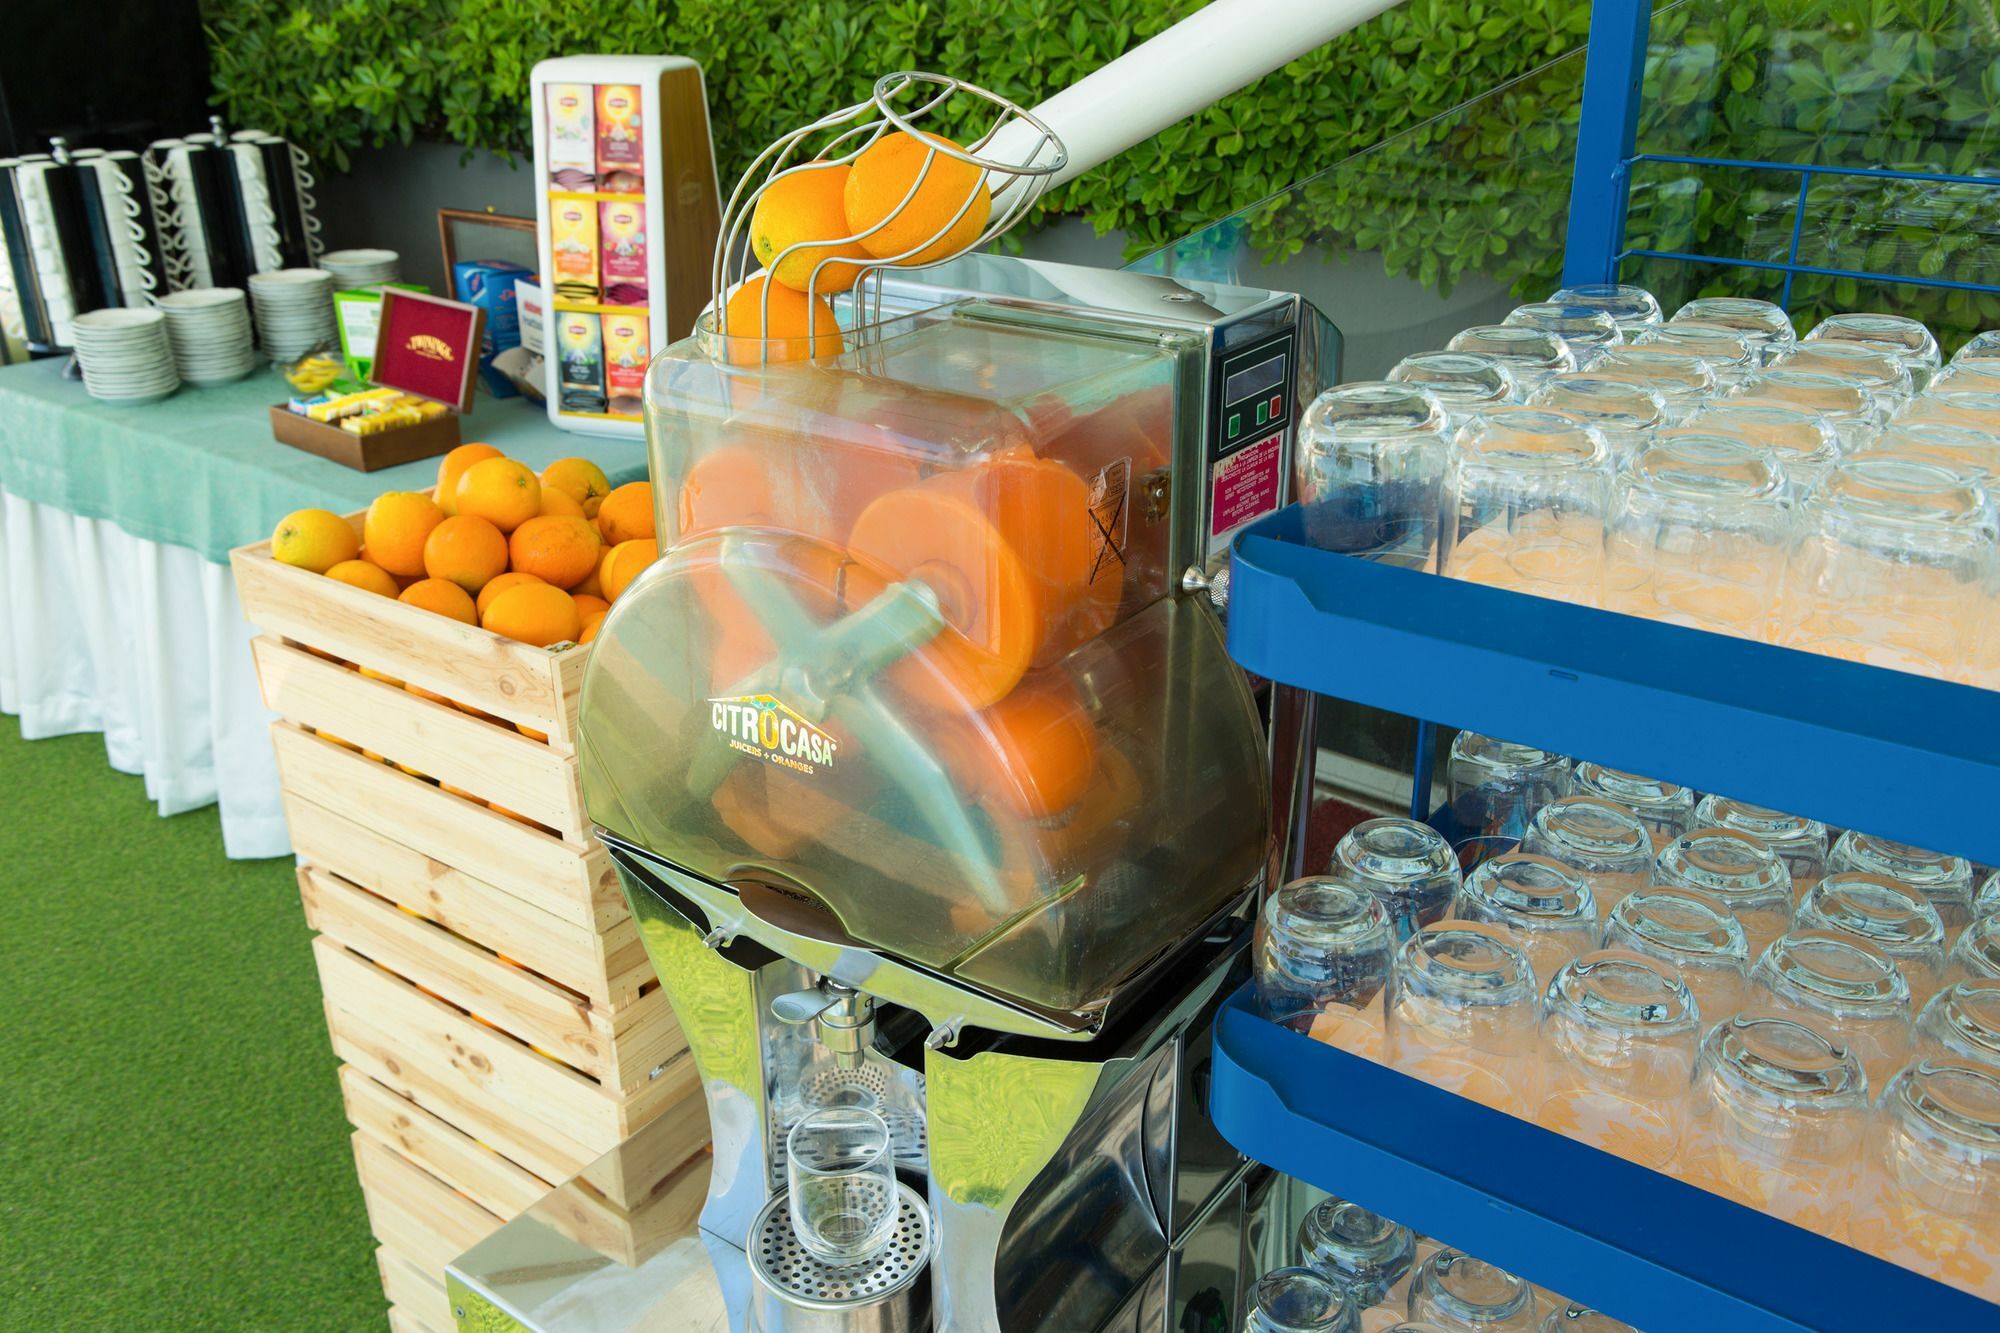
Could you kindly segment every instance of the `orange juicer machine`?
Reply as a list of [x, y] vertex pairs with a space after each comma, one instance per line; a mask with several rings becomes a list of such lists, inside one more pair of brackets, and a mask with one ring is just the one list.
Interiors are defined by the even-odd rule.
[[[1265, 725], [1251, 684], [1226, 655], [1218, 606], [1230, 535], [1288, 499], [1294, 421], [1336, 370], [1337, 334], [1297, 295], [972, 254], [920, 267], [874, 266], [834, 301], [842, 331], [776, 344], [730, 332], [719, 303], [648, 371], [645, 417], [663, 553], [617, 602], [599, 631], [583, 682], [580, 733], [584, 795], [704, 1080], [716, 1156], [700, 1228], [732, 1310], [755, 1328], [1174, 1329], [1188, 1309], [1240, 1316], [1251, 1173], [1199, 1109], [1209, 1022], [1244, 954], [1250, 905], [1274, 855]], [[784, 1246], [785, 1136], [808, 1110], [865, 1106], [890, 1124], [899, 1174], [921, 1200], [922, 1244], [894, 1246], [883, 1271], [833, 1280], [770, 1261]], [[952, 154], [987, 171], [1001, 230], [1049, 183], [1090, 164], [1065, 148], [1053, 102], [1031, 114], [957, 79], [901, 74], [877, 83], [874, 111], [816, 121], [840, 152], [965, 94], [994, 104], [992, 128]], [[738, 229], [725, 217], [716, 294], [729, 289]], [[1180, 64], [1204, 59], [1201, 33], [1180, 34]], [[1314, 13], [1356, 16], [1384, 5], [1340, 3]], [[1229, 0], [1234, 15], [1288, 6]]]

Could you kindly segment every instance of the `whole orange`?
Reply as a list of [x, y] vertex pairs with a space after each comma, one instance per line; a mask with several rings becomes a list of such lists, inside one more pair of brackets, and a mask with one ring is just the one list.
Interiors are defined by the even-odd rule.
[[614, 546], [640, 538], [651, 538], [657, 535], [652, 486], [649, 482], [639, 481], [618, 487], [604, 499], [597, 517], [597, 526], [607, 545]]
[[[750, 238], [754, 252], [776, 282], [796, 291], [828, 295], [849, 289], [862, 272], [862, 264], [842, 261], [867, 259], [868, 253], [861, 244], [802, 244], [834, 241], [849, 234], [843, 196], [851, 169], [845, 163], [812, 163], [785, 171], [769, 183], [758, 198], [750, 222]], [[796, 244], [802, 246], [780, 260], [779, 255]], [[816, 276], [813, 269], [823, 263]]]
[[604, 594], [608, 601], [615, 603], [635, 578], [657, 558], [657, 548], [650, 538], [624, 542], [612, 548], [599, 572]]
[[586, 620], [578, 640], [582, 644], [591, 643], [596, 638], [604, 620], [604, 614], [598, 614]]
[[461, 474], [476, 462], [503, 457], [499, 450], [488, 444], [475, 442], [460, 445], [448, 452], [440, 461], [435, 499], [447, 517], [456, 514], [456, 487]]
[[594, 518], [602, 500], [612, 489], [608, 478], [601, 468], [590, 460], [578, 457], [558, 459], [542, 470], [541, 479], [545, 492], [551, 489], [561, 492], [579, 504], [585, 517]]
[[471, 595], [457, 584], [440, 578], [426, 578], [413, 583], [402, 591], [398, 599], [407, 604], [469, 624], [477, 624], [476, 606]]
[[544, 482], [542, 487], [539, 512], [540, 516], [564, 516], [586, 518], [582, 505], [565, 492], [557, 489]]
[[982, 169], [938, 150], [938, 145], [960, 146], [944, 136], [893, 131], [876, 140], [855, 159], [844, 190], [844, 211], [851, 234], [861, 235], [860, 243], [874, 257], [912, 266], [947, 258], [970, 246], [986, 228], [992, 204]]
[[358, 557], [361, 542], [346, 518], [325, 509], [311, 508], [292, 512], [279, 521], [272, 536], [272, 555], [278, 562], [324, 574], [335, 566]]
[[509, 543], [511, 568], [533, 574], [556, 587], [569, 588], [580, 582], [596, 568], [602, 543], [598, 529], [580, 516], [541, 516], [527, 520], [511, 534]]
[[[583, 580], [570, 589], [572, 596], [589, 596], [602, 599], [600, 575], [604, 559], [601, 555], [596, 569]], [[602, 547], [604, 553], [608, 554], [610, 547]]]
[[415, 492], [388, 492], [376, 498], [369, 506], [364, 521], [363, 539], [368, 558], [392, 574], [405, 577], [420, 576], [424, 573], [423, 556], [424, 541], [445, 516], [441, 508], [427, 495]]
[[[761, 272], [740, 284], [728, 297], [725, 307], [727, 358], [729, 364], [750, 366], [837, 355], [844, 350], [844, 341], [831, 307], [818, 295], [811, 296], [778, 283], [767, 284]], [[767, 336], [766, 305], [763, 295], [769, 288]]]
[[492, 458], [473, 463], [459, 478], [455, 488], [458, 513], [485, 518], [505, 534], [539, 514], [541, 485], [535, 473], [519, 462], [504, 458]]
[[579, 593], [572, 589], [572, 597], [578, 607], [580, 617], [587, 623], [591, 619], [608, 611], [609, 601], [597, 595]]
[[531, 573], [510, 570], [495, 577], [482, 588], [477, 596], [476, 611], [482, 618], [494, 598], [513, 587], [546, 581]]
[[494, 524], [476, 515], [462, 514], [447, 518], [431, 531], [423, 549], [427, 575], [455, 583], [467, 593], [475, 595], [493, 578], [506, 569], [508, 554], [506, 538]]
[[576, 638], [581, 631], [581, 623], [574, 602], [567, 592], [548, 584], [521, 584], [503, 592], [491, 602], [482, 619], [483, 626], [496, 633], [540, 647]]
[[378, 565], [364, 559], [352, 559], [337, 563], [325, 571], [327, 577], [367, 591], [394, 598], [398, 596], [398, 589], [394, 579]]

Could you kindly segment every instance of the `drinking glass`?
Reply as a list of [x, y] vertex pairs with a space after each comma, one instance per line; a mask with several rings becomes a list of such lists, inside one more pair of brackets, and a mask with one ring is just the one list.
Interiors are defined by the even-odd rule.
[[1565, 414], [1530, 408], [1501, 408], [1460, 429], [1455, 439], [1442, 493], [1439, 571], [1445, 575], [1526, 593], [1587, 604], [1596, 599], [1602, 555], [1603, 520], [1609, 493], [1609, 455], [1602, 436], [1593, 426]]
[[1524, 396], [1555, 375], [1578, 369], [1577, 358], [1561, 335], [1542, 329], [1512, 324], [1472, 326], [1454, 336], [1447, 345], [1447, 351], [1476, 353], [1492, 356], [1506, 366], [1515, 377], [1519, 390]]
[[1972, 665], [1975, 635], [1997, 559], [1993, 510], [1979, 489], [1946, 468], [1893, 456], [1865, 455], [1837, 465], [1802, 509], [1799, 544], [1789, 565], [1778, 641], [1792, 647], [1919, 674], [1956, 678]]
[[1308, 1031], [1319, 1014], [1335, 1007], [1358, 1012], [1366, 1008], [1386, 984], [1394, 938], [1387, 914], [1367, 887], [1328, 876], [1313, 876], [1289, 882], [1265, 902], [1256, 934], [1255, 949], [1260, 1007], [1264, 1016], [1301, 1032]]
[[1634, 812], [1622, 805], [1599, 797], [1574, 795], [1545, 804], [1535, 815], [1521, 847], [1525, 852], [1550, 858], [1572, 869], [1586, 881], [1595, 900], [1600, 920], [1625, 896], [1648, 882], [1655, 854], [1650, 834]]
[[1549, 301], [1524, 304], [1511, 311], [1502, 322], [1507, 325], [1536, 328], [1562, 337], [1576, 359], [1580, 369], [1585, 368], [1607, 347], [1619, 344], [1624, 338], [1610, 312], [1598, 307]]
[[2000, 395], [1962, 390], [1928, 391], [1905, 403], [1892, 419], [1892, 424], [1918, 424], [1928, 422], [1953, 425], [1991, 435], [2000, 434]]
[[1930, 330], [1919, 321], [1895, 315], [1867, 313], [1848, 313], [1830, 316], [1807, 333], [1805, 341], [1853, 342], [1891, 352], [1908, 368], [1916, 391], [1922, 392], [1941, 364], [1940, 349]]
[[1604, 438], [1615, 470], [1633, 459], [1667, 421], [1666, 402], [1658, 391], [1644, 384], [1581, 372], [1554, 376], [1541, 383], [1528, 400], [1530, 406], [1562, 412], [1595, 426]]
[[1623, 339], [1628, 342], [1640, 332], [1662, 322], [1661, 308], [1656, 298], [1647, 289], [1625, 284], [1586, 284], [1561, 288], [1547, 299], [1552, 303], [1587, 306], [1603, 310], [1612, 317]]
[[1550, 1312], [1541, 1324], [1540, 1333], [1638, 1333], [1630, 1325], [1590, 1308], [1571, 1302], [1561, 1309]]
[[1789, 316], [1779, 305], [1762, 299], [1733, 297], [1705, 297], [1690, 301], [1676, 311], [1670, 323], [1689, 321], [1734, 329], [1750, 345], [1760, 364], [1768, 364], [1776, 354], [1795, 343], [1796, 335]]
[[1699, 1046], [1701, 1023], [1696, 1000], [1672, 964], [1620, 950], [1598, 950], [1575, 959], [1558, 970], [1545, 993], [1541, 1035], [1547, 1063], [1544, 1087], [1535, 1119], [1542, 1126], [1654, 1169], [1662, 1169], [1677, 1157], [1686, 1133], [1689, 1092]]
[[1674, 967], [1695, 998], [1702, 1021], [1711, 1025], [1741, 1012], [1747, 992], [1750, 953], [1742, 925], [1713, 897], [1691, 889], [1650, 887], [1630, 894], [1607, 917], [1602, 937], [1604, 947], [1648, 956]]
[[1677, 425], [1717, 394], [1716, 376], [1706, 362], [1668, 349], [1652, 346], [1627, 345], [1608, 350], [1592, 367], [1592, 375], [1648, 385], [1660, 393], [1666, 405], [1669, 422]]
[[1599, 916], [1590, 885], [1576, 871], [1547, 857], [1517, 851], [1490, 859], [1469, 874], [1455, 896], [1450, 914], [1457, 920], [1491, 924], [1528, 957], [1540, 984], [1545, 985], [1565, 963], [1596, 946]]
[[1439, 492], [1449, 448], [1447, 414], [1439, 398], [1417, 385], [1365, 381], [1330, 389], [1313, 401], [1301, 421], [1295, 475], [1307, 540], [1321, 549], [1359, 555], [1408, 568], [1433, 569]]
[[1865, 455], [1892, 454], [1929, 462], [1953, 471], [1971, 474], [1990, 486], [1992, 477], [2000, 476], [2000, 437], [1959, 425], [1935, 421], [1897, 421], [1884, 428], [1866, 448]]
[[1923, 1007], [1914, 1023], [1912, 1045], [1913, 1059], [1959, 1060], [2000, 1067], [2000, 981], [1988, 979], [1958, 982], [1939, 991]]
[[1539, 1321], [1532, 1287], [1524, 1280], [1493, 1265], [1453, 1249], [1441, 1249], [1429, 1257], [1418, 1268], [1412, 1280], [1408, 1309], [1412, 1321], [1427, 1323], [1444, 1333], [1536, 1333]]
[[1953, 357], [1951, 362], [1952, 366], [1971, 366], [1978, 367], [1988, 364], [2000, 366], [2000, 330], [1987, 330], [1975, 335], [1965, 343]]
[[1517, 402], [1521, 395], [1511, 371], [1497, 359], [1477, 353], [1431, 352], [1407, 356], [1388, 373], [1388, 381], [1418, 386], [1434, 394], [1444, 406], [1452, 428], [1456, 430], [1486, 411]]
[[1947, 948], [1945, 933], [1935, 909], [1918, 890], [1900, 881], [1857, 871], [1842, 871], [1827, 875], [1800, 899], [1795, 913], [1795, 929], [1828, 931], [1864, 941], [1883, 953], [1899, 968], [1908, 987], [1912, 1009], [1920, 1009], [1941, 986]]
[[1780, 367], [1762, 371], [1745, 381], [1734, 396], [1737, 401], [1776, 404], [1819, 414], [1835, 431], [1843, 454], [1855, 452], [1867, 443], [1884, 423], [1886, 413], [1865, 386], [1826, 374]]
[[1357, 1333], [1356, 1313], [1340, 1285], [1308, 1267], [1288, 1267], [1267, 1272], [1254, 1283], [1251, 1293], [1251, 1307], [1243, 1327], [1245, 1333]]
[[1660, 851], [1651, 880], [1655, 886], [1695, 889], [1716, 899], [1742, 925], [1751, 957], [1756, 958], [1768, 944], [1790, 928], [1793, 906], [1789, 872], [1777, 854], [1756, 840], [1726, 829], [1697, 828]]
[[1796, 344], [1773, 361], [1773, 368], [1822, 374], [1864, 386], [1884, 413], [1893, 412], [1912, 396], [1914, 389], [1908, 366], [1894, 354], [1882, 348], [1864, 343], [1840, 341], [1805, 341]]
[[1409, 1228], [1351, 1202], [1331, 1196], [1307, 1211], [1296, 1234], [1301, 1263], [1340, 1285], [1357, 1312], [1376, 1306], [1415, 1266], [1415, 1235]]
[[1926, 392], [1973, 392], [1989, 394], [2000, 393], [2000, 361], [1990, 361], [1948, 365], [1931, 380]]
[[1713, 1026], [1703, 1041], [1697, 1067], [1695, 1109], [1708, 1151], [1686, 1163], [1687, 1173], [1705, 1187], [1829, 1237], [1841, 1237], [1851, 1213], [1855, 1169], [1867, 1135], [1869, 1106], [1866, 1075], [1852, 1051], [1818, 1031], [1786, 1018], [1745, 1013]]
[[1796, 512], [1781, 471], [1768, 454], [1722, 436], [1666, 430], [1616, 480], [1606, 527], [1601, 605], [1608, 609], [1688, 627], [1768, 642], [1775, 633], [1776, 613]]
[[1384, 907], [1397, 943], [1408, 938], [1420, 927], [1442, 919], [1461, 880], [1458, 862], [1444, 836], [1427, 824], [1403, 818], [1380, 818], [1363, 821], [1345, 834], [1334, 849], [1332, 870], [1350, 881], [1365, 887]]
[[1536, 809], [1570, 793], [1570, 763], [1565, 757], [1527, 745], [1462, 731], [1455, 735], [1448, 752], [1446, 779], [1450, 814], [1457, 836], [1524, 838]]
[[1827, 873], [1828, 831], [1821, 821], [1711, 794], [1703, 798], [1694, 812], [1694, 825], [1742, 833], [1776, 852], [1790, 875], [1795, 904]]
[[1651, 348], [1698, 359], [1707, 366], [1714, 377], [1718, 392], [1726, 392], [1762, 365], [1749, 343], [1736, 329], [1697, 321], [1684, 321], [1677, 319], [1646, 330], [1633, 341], [1635, 346]]
[[822, 1262], [839, 1268], [867, 1263], [882, 1251], [896, 1234], [899, 1205], [890, 1130], [881, 1116], [870, 1110], [842, 1107], [810, 1110], [790, 1132], [787, 1142], [788, 1206], [795, 1235], [802, 1247]]
[[1945, 979], [1948, 984], [1958, 981], [2000, 979], [2000, 917], [1986, 917], [1975, 922], [1961, 933], [1948, 955]]
[[1850, 1243], [1864, 1251], [1973, 1292], [1989, 1301], [2000, 1301], [2000, 1068], [1961, 1062], [1920, 1060], [1898, 1074], [1883, 1092], [1879, 1104], [1880, 1134], [1851, 1227]]
[[1579, 760], [1572, 771], [1571, 789], [1575, 794], [1596, 796], [1613, 801], [1631, 810], [1647, 828], [1652, 838], [1655, 852], [1688, 831], [1696, 799], [1694, 791], [1681, 785], [1610, 768], [1593, 762]]
[[1973, 910], [1975, 918], [2000, 914], [2000, 869], [1988, 874], [1976, 892], [1974, 899]]
[[1408, 1075], [1503, 1112], [1523, 1117], [1536, 1104], [1538, 989], [1532, 964], [1497, 928], [1449, 920], [1422, 929], [1399, 947], [1391, 974], [1386, 1011], [1386, 1063]]
[[1698, 409], [1687, 422], [1687, 428], [1706, 434], [1723, 436], [1775, 455], [1793, 497], [1804, 497], [1841, 458], [1838, 435], [1830, 423], [1816, 412], [1776, 403], [1762, 403], [1733, 398], [1714, 401]]
[[1928, 851], [1908, 844], [1850, 830], [1837, 841], [1828, 859], [1829, 871], [1859, 871], [1900, 881], [1921, 893], [1937, 911], [1949, 945], [1973, 920], [1973, 878], [1971, 865], [1965, 858]]
[[1746, 1011], [1778, 1013], [1793, 1018], [1848, 1048], [1858, 1058], [1872, 1086], [1879, 1086], [1908, 1060], [1912, 1019], [1909, 987], [1893, 960], [1870, 943], [1833, 931], [1796, 929], [1770, 944], [1752, 965]]

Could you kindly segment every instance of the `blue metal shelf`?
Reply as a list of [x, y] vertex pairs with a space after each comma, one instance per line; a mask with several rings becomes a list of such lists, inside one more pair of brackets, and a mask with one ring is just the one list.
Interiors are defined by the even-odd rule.
[[1994, 1306], [1953, 1288], [1270, 1023], [1254, 1012], [1253, 986], [1246, 985], [1219, 1011], [1209, 1112], [1226, 1139], [1247, 1155], [1641, 1327], [1656, 1330], [1716, 1329], [1739, 1333], [1805, 1329], [1860, 1333], [1890, 1329], [1991, 1330], [2000, 1320]]
[[1321, 551], [1303, 542], [1301, 509], [1294, 505], [1255, 523], [1236, 538], [1228, 624], [1229, 652], [1244, 668], [1283, 684], [1544, 748], [1994, 864], [2000, 863], [2000, 693], [1570, 605]]

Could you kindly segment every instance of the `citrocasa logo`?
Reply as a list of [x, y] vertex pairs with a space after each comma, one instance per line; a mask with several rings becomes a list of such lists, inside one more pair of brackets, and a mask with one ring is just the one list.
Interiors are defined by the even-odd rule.
[[831, 768], [840, 742], [771, 694], [711, 698], [711, 726], [735, 750], [802, 773], [809, 774]]

